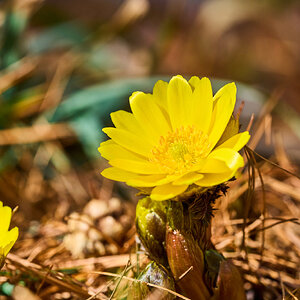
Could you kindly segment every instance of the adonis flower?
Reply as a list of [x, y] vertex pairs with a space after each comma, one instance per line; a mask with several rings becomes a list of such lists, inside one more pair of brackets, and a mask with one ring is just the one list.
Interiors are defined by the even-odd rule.
[[3, 264], [5, 258], [8, 253], [16, 241], [18, 237], [18, 229], [19, 228], [15, 227], [9, 231], [9, 228], [11, 220], [12, 212], [11, 208], [7, 206], [3, 206], [3, 204], [0, 200], [0, 268]]
[[134, 92], [130, 98], [130, 105], [132, 113], [120, 110], [111, 114], [111, 118], [115, 126], [102, 129], [111, 139], [102, 143], [99, 148], [101, 155], [108, 160], [111, 167], [104, 170], [101, 174], [110, 179], [125, 182], [132, 187], [152, 188], [150, 196], [153, 200], [165, 200], [173, 198], [192, 187], [209, 187], [223, 183], [234, 177], [238, 169], [244, 165], [243, 157], [237, 152], [248, 142], [250, 136], [247, 131], [238, 134], [238, 127], [231, 124], [238, 124], [232, 116], [236, 100], [236, 87], [234, 83], [227, 84], [223, 87], [213, 96], [211, 84], [208, 78], [193, 77], [187, 82], [182, 76], [174, 76], [169, 83], [160, 80], [154, 85], [153, 94], [146, 94], [142, 92]]

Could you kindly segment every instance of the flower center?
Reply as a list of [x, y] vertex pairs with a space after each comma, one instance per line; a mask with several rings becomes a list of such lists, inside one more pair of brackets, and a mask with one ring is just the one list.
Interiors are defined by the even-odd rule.
[[191, 168], [198, 163], [209, 154], [209, 149], [210, 145], [207, 134], [198, 129], [193, 126], [188, 126], [186, 127], [182, 126], [174, 131], [169, 133], [165, 136], [160, 136], [159, 145], [152, 148], [150, 160], [155, 163], [169, 174], [177, 174], [183, 173]]

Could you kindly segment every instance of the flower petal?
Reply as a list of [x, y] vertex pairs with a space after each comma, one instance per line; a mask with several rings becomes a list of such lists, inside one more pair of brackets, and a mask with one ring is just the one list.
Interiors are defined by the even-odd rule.
[[197, 76], [192, 76], [189, 80], [188, 82], [192, 89], [193, 92], [194, 90], [199, 83], [200, 82], [200, 78]]
[[216, 149], [226, 148], [230, 148], [236, 151], [238, 151], [243, 147], [246, 145], [250, 138], [250, 135], [248, 131], [247, 131], [240, 133], [233, 136], [217, 147]]
[[192, 97], [192, 109], [190, 112], [191, 125], [196, 125], [199, 129], [205, 133], [208, 131], [212, 115], [213, 97], [211, 84], [209, 79], [205, 77], [200, 80], [197, 76], [198, 80], [193, 77], [191, 79], [194, 85], [194, 89]]
[[171, 182], [175, 179], [176, 179], [176, 176], [168, 175], [159, 175], [155, 174], [157, 175], [138, 175], [134, 178], [127, 181], [126, 183], [131, 186], [136, 187], [152, 187], [165, 184]]
[[148, 157], [151, 152], [152, 147], [153, 148], [151, 144], [128, 131], [116, 128], [108, 127], [104, 128], [103, 129], [104, 134], [105, 133], [113, 140], [118, 144], [131, 151], [138, 154]]
[[141, 127], [133, 114], [126, 111], [120, 110], [110, 114], [112, 121], [116, 128], [125, 130], [130, 132], [135, 135], [136, 135], [141, 139], [151, 140], [151, 138], [148, 138], [145, 132]]
[[164, 174], [165, 172], [155, 164], [145, 160], [126, 159], [122, 159], [116, 158], [118, 159], [113, 159], [109, 161], [109, 164], [120, 169], [139, 174]]
[[205, 165], [199, 170], [199, 172], [204, 173], [218, 173], [229, 172], [231, 171], [229, 167], [227, 166], [225, 162], [214, 158], [207, 158]]
[[148, 159], [144, 156], [138, 154], [128, 150], [118, 144], [117, 144], [112, 140], [108, 140], [106, 141], [101, 143], [99, 148], [98, 149], [102, 157], [108, 160], [111, 160], [116, 158], [121, 159], [133, 160], [142, 161], [148, 161]]
[[167, 95], [168, 83], [164, 81], [160, 80], [158, 80], [154, 86], [153, 91], [153, 95], [157, 104], [159, 105], [166, 111], [168, 110], [167, 99]]
[[228, 89], [235, 89], [236, 91], [236, 86], [234, 82], [230, 82], [232, 83], [229, 83], [220, 88], [216, 93], [213, 98], [213, 101], [216, 102], [221, 98], [223, 94], [228, 92]]
[[236, 87], [234, 83], [230, 83], [225, 86], [220, 90], [217, 93], [214, 98], [215, 103], [212, 115], [210, 127], [208, 134], [209, 134], [209, 139], [211, 146], [212, 150], [222, 135], [233, 112], [234, 107], [236, 100]]
[[8, 231], [11, 220], [12, 212], [11, 208], [7, 206], [3, 206], [1, 207], [0, 208], [0, 235], [1, 235]]
[[204, 177], [204, 175], [199, 173], [192, 172], [187, 174], [186, 174], [181, 177], [178, 179], [172, 182], [173, 185], [186, 185], [184, 184], [190, 185], [202, 178]]
[[130, 98], [130, 105], [134, 116], [138, 122], [140, 127], [141, 126], [154, 143], [157, 143], [159, 139], [162, 135], [166, 135], [171, 129], [167, 120], [166, 120], [165, 116], [160, 108], [156, 103], [154, 99], [153, 95], [140, 92], [135, 92]]
[[15, 243], [18, 237], [19, 233], [19, 231], [17, 227], [12, 228], [10, 231], [5, 234], [5, 238], [4, 240], [5, 244], [3, 243], [3, 246], [0, 248], [3, 248], [3, 255], [6, 256], [11, 249]]
[[[211, 186], [219, 184], [227, 181], [233, 177], [238, 169], [244, 165], [244, 161], [242, 157], [239, 153], [232, 149], [224, 148], [215, 150], [210, 154], [206, 165], [201, 169], [201, 173], [205, 176], [196, 182], [195, 183], [200, 186]], [[223, 172], [225, 171], [227, 167], [227, 171]]]
[[165, 174], [143, 175], [133, 173], [120, 169], [116, 167], [111, 167], [103, 170], [101, 174], [105, 177], [112, 180], [124, 182], [130, 186], [137, 187], [152, 187], [158, 185], [164, 184], [172, 181], [177, 178], [177, 177], [166, 175]]
[[235, 170], [233, 171], [215, 174], [204, 174], [204, 177], [196, 182], [194, 183], [196, 184], [203, 187], [207, 187], [217, 185], [225, 182], [231, 179], [235, 174], [237, 170]]
[[139, 129], [137, 121], [132, 113], [127, 112], [127, 111], [120, 110], [118, 111], [110, 113], [111, 119], [116, 128], [127, 130], [131, 132], [135, 132]]
[[[226, 148], [220, 148], [222, 149], [217, 149], [211, 152], [208, 158], [215, 159], [224, 162], [230, 170], [235, 170], [243, 166], [244, 165], [244, 161], [242, 157], [239, 153], [232, 149]], [[220, 173], [217, 168], [216, 170], [216, 173]]]
[[175, 129], [188, 124], [189, 118], [188, 112], [192, 109], [190, 109], [192, 97], [192, 91], [190, 86], [186, 80], [181, 76], [178, 75], [173, 77], [170, 81], [168, 88], [168, 110], [170, 117], [171, 124], [173, 129]]
[[162, 201], [167, 200], [173, 198], [178, 195], [184, 192], [188, 187], [188, 185], [176, 185], [176, 186], [170, 183], [167, 183], [167, 184], [156, 186], [152, 191], [150, 196], [152, 200]]
[[101, 175], [109, 179], [122, 182], [126, 182], [126, 181], [136, 177], [137, 174], [130, 172], [114, 167], [110, 167], [105, 169], [101, 172]]

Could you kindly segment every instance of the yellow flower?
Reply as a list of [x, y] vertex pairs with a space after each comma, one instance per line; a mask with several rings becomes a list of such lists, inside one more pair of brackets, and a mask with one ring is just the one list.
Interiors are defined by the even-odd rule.
[[16, 241], [18, 237], [18, 228], [16, 227], [10, 230], [8, 230], [10, 225], [12, 215], [12, 211], [10, 207], [6, 206], [3, 206], [3, 204], [0, 200], [0, 267], [2, 267], [5, 258], [8, 253]]
[[160, 80], [154, 85], [153, 94], [146, 94], [142, 92], [134, 92], [130, 98], [131, 113], [124, 111], [113, 112], [110, 116], [116, 128], [104, 128], [103, 130], [111, 139], [102, 143], [99, 148], [101, 155], [108, 160], [112, 167], [104, 170], [101, 174], [110, 179], [126, 182], [130, 186], [152, 188], [150, 197], [154, 200], [165, 200], [170, 199], [186, 191], [190, 185], [209, 187], [225, 182], [232, 178], [240, 167], [244, 165], [243, 157], [237, 152], [248, 142], [250, 136], [248, 132], [236, 133], [228, 123], [235, 123], [232, 115], [236, 100], [236, 87], [234, 83], [227, 84], [213, 96], [211, 84], [208, 78], [199, 78], [194, 76], [188, 82], [181, 76], [174, 76], [169, 83]]

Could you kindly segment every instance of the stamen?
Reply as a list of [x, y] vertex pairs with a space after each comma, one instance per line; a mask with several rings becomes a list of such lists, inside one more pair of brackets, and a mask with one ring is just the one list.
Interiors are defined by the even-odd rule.
[[193, 126], [189, 126], [185, 127], [183, 126], [171, 132], [169, 132], [167, 136], [160, 136], [159, 145], [154, 147], [151, 154], [150, 161], [155, 163], [169, 174], [177, 174], [183, 173], [191, 168], [198, 163], [209, 154], [210, 145], [207, 134], [198, 129]]

